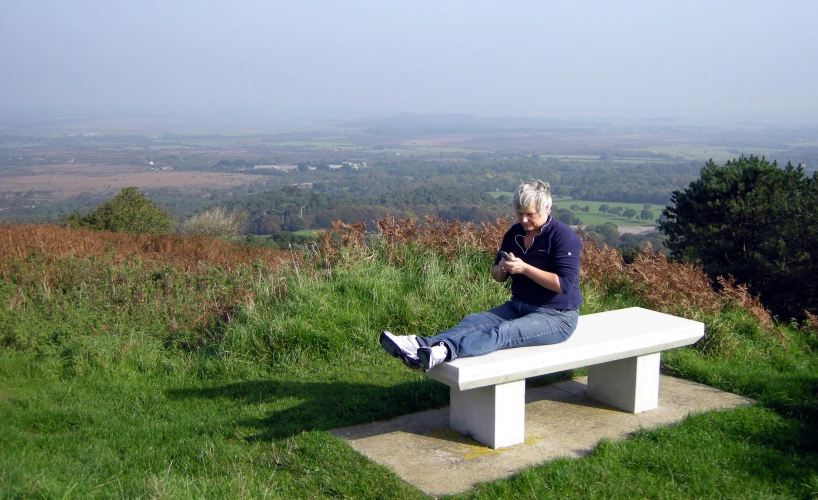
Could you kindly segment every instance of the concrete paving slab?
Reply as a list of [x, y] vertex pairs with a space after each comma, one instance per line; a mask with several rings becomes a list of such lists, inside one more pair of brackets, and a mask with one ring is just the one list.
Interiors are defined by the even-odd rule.
[[697, 383], [661, 375], [658, 409], [636, 414], [627, 413], [587, 398], [585, 377], [527, 390], [525, 443], [494, 450], [450, 430], [448, 408], [407, 415], [392, 420], [333, 430], [333, 434], [348, 441], [353, 448], [377, 463], [390, 467], [404, 480], [430, 495], [450, 494], [464, 491], [478, 483], [508, 477], [523, 468], [564, 457], [580, 457], [589, 453], [600, 439], [621, 440], [636, 430], [673, 424], [692, 414], [753, 404], [753, 400]]

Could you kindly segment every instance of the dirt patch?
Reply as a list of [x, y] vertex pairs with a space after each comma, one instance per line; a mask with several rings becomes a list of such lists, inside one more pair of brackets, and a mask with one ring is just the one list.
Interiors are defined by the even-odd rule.
[[627, 234], [643, 234], [655, 232], [658, 230], [652, 226], [618, 226], [618, 230], [620, 235]]

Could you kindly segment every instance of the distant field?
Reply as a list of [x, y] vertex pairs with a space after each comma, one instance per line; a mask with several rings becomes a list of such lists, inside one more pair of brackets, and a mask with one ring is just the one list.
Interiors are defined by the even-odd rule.
[[474, 149], [466, 149], [454, 147], [442, 146], [411, 146], [406, 148], [386, 148], [373, 150], [374, 153], [387, 154], [399, 156], [417, 156], [436, 155], [440, 153], [459, 154], [485, 152]]
[[346, 148], [357, 147], [353, 144], [347, 143], [341, 143], [330, 141], [292, 141], [274, 142], [276, 146], [308, 147], [323, 148]]
[[654, 147], [642, 148], [639, 150], [662, 154], [667, 154], [673, 156], [680, 156], [686, 160], [697, 160], [705, 162], [711, 159], [718, 162], [724, 162], [728, 160], [736, 159], [742, 155], [747, 156], [754, 155], [771, 157], [783, 152], [779, 150], [770, 148], [736, 148], [724, 146], [715, 146], [691, 144], [685, 145], [660, 146]]
[[[598, 201], [576, 200], [569, 198], [553, 198], [554, 207], [568, 209], [573, 205], [577, 205], [581, 207], [589, 206], [589, 212], [576, 211], [575, 215], [582, 221], [583, 225], [599, 225], [608, 222], [612, 222], [618, 226], [654, 226], [654, 221], [643, 221], [637, 217], [630, 219], [599, 213], [599, 207], [605, 203], [612, 208], [620, 206], [624, 209], [631, 208], [641, 215], [644, 203], [626, 203], [606, 201]], [[659, 217], [664, 206], [652, 205], [649, 209], [654, 215], [654, 219]], [[502, 191], [497, 191], [487, 193], [496, 199], [503, 195], [512, 197], [514, 193]]]
[[673, 159], [659, 158], [616, 158], [609, 161], [616, 163], [624, 163], [628, 164], [639, 163], [670, 163], [678, 161]]
[[561, 154], [541, 154], [538, 156], [542, 159], [548, 159], [573, 160], [590, 160], [599, 161], [599, 155], [583, 155]]
[[76, 163], [44, 166], [27, 166], [20, 169], [18, 175], [3, 175], [0, 193], [26, 192], [30, 190], [53, 192], [55, 199], [78, 195], [83, 192], [89, 192], [117, 190], [131, 186], [147, 189], [161, 187], [172, 187], [186, 189], [221, 188], [249, 184], [255, 181], [264, 180], [265, 176], [236, 173], [150, 170], [143, 166], [101, 164], [83, 164]]
[[[377, 153], [408, 156], [425, 155], [429, 155], [441, 153], [458, 154], [465, 154], [479, 151], [480, 150], [459, 147], [422, 144], [410, 144], [405, 147], [395, 148], [391, 148], [385, 147], [380, 149], [364, 148], [368, 151]], [[312, 148], [321, 149], [334, 149], [347, 151], [352, 150], [360, 150], [359, 146], [346, 142], [327, 140], [290, 140], [288, 141], [274, 142], [274, 146], [281, 147]]]
[[415, 151], [430, 153], [485, 153], [485, 151], [475, 149], [461, 148], [457, 147], [435, 146], [412, 146], [411, 149]]
[[[618, 226], [653, 226], [655, 221], [642, 221], [639, 217], [643, 209], [643, 203], [626, 203], [606, 201], [596, 201], [578, 200], [563, 198], [554, 198], [554, 206], [558, 208], [570, 209], [570, 206], [575, 205], [582, 207], [589, 206], [590, 208], [589, 212], [576, 211], [575, 215], [582, 221], [583, 225], [599, 225], [608, 222], [612, 222]], [[599, 208], [602, 204], [606, 204], [612, 208], [620, 206], [624, 209], [631, 208], [637, 212], [637, 216], [633, 219], [629, 219], [606, 214], [604, 215], [599, 212]], [[654, 219], [658, 217], [661, 213], [663, 206], [652, 205], [649, 209], [654, 215]]]
[[[705, 162], [711, 159], [720, 163], [737, 158], [742, 155], [747, 156], [753, 155], [771, 157], [786, 153], [778, 149], [766, 148], [739, 148], [723, 146], [688, 144], [677, 145], [636, 148], [635, 151], [644, 151], [659, 154], [665, 154], [675, 157], [679, 157], [684, 161], [698, 161]], [[587, 163], [601, 161], [598, 155], [578, 154], [539, 154], [540, 158]], [[642, 163], [655, 162], [662, 163], [678, 161], [670, 158], [632, 157], [618, 157], [607, 160], [616, 163]], [[791, 145], [809, 146], [815, 144], [802, 142]]]

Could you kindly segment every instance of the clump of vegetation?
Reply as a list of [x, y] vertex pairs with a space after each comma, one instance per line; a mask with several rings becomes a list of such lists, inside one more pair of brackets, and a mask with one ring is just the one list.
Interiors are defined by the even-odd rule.
[[249, 245], [237, 245], [217, 239], [191, 235], [157, 235], [99, 232], [83, 228], [78, 229], [51, 224], [43, 225], [16, 225], [0, 224], [0, 241], [4, 242], [0, 255], [0, 273], [12, 268], [31, 271], [28, 267], [43, 262], [58, 268], [60, 260], [71, 257], [93, 261], [105, 258], [109, 266], [116, 266], [129, 259], [139, 260], [151, 268], [173, 266], [184, 272], [194, 271], [201, 272], [213, 266], [231, 270], [258, 262], [272, 269], [280, 268], [283, 260], [292, 260], [292, 253]]
[[122, 190], [110, 200], [103, 204], [98, 206], [88, 214], [83, 216], [76, 212], [66, 219], [66, 223], [73, 227], [86, 227], [94, 230], [120, 232], [150, 234], [166, 234], [170, 232], [173, 226], [173, 219], [151, 200], [146, 197], [135, 187], [129, 187]]
[[247, 231], [248, 215], [246, 210], [236, 209], [228, 211], [222, 207], [214, 207], [191, 217], [182, 224], [182, 232], [189, 234], [194, 234], [211, 237], [228, 237], [237, 236]]
[[0, 314], [0, 345], [16, 349], [55, 352], [84, 338], [100, 334], [122, 336], [136, 325], [164, 345], [193, 349], [211, 344], [218, 335], [217, 329], [231, 318], [238, 308], [252, 305], [252, 295], [247, 292], [261, 276], [272, 274], [293, 262], [294, 255], [274, 249], [232, 244], [216, 239], [197, 236], [155, 235], [101, 232], [50, 225], [0, 225], [0, 241], [8, 242], [0, 253], [0, 283], [8, 301], [4, 314]]

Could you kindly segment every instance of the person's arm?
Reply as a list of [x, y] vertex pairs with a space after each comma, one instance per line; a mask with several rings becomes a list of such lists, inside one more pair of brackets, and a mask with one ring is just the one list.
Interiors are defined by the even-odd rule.
[[567, 293], [573, 289], [579, 279], [579, 269], [582, 244], [580, 239], [572, 234], [567, 236], [563, 235], [555, 238], [551, 253], [551, 267], [555, 272], [546, 271], [526, 263], [520, 259], [514, 258], [504, 263], [504, 267], [513, 274], [522, 274], [541, 286], [557, 293]]
[[[560, 284], [559, 276], [557, 274], [540, 269], [526, 263], [521, 259], [514, 257], [512, 253], [512, 260], [501, 261], [509, 274], [522, 274], [541, 286], [549, 290], [559, 293], [563, 293]], [[494, 268], [492, 268], [492, 275], [494, 275]], [[499, 264], [494, 267], [501, 267]]]

